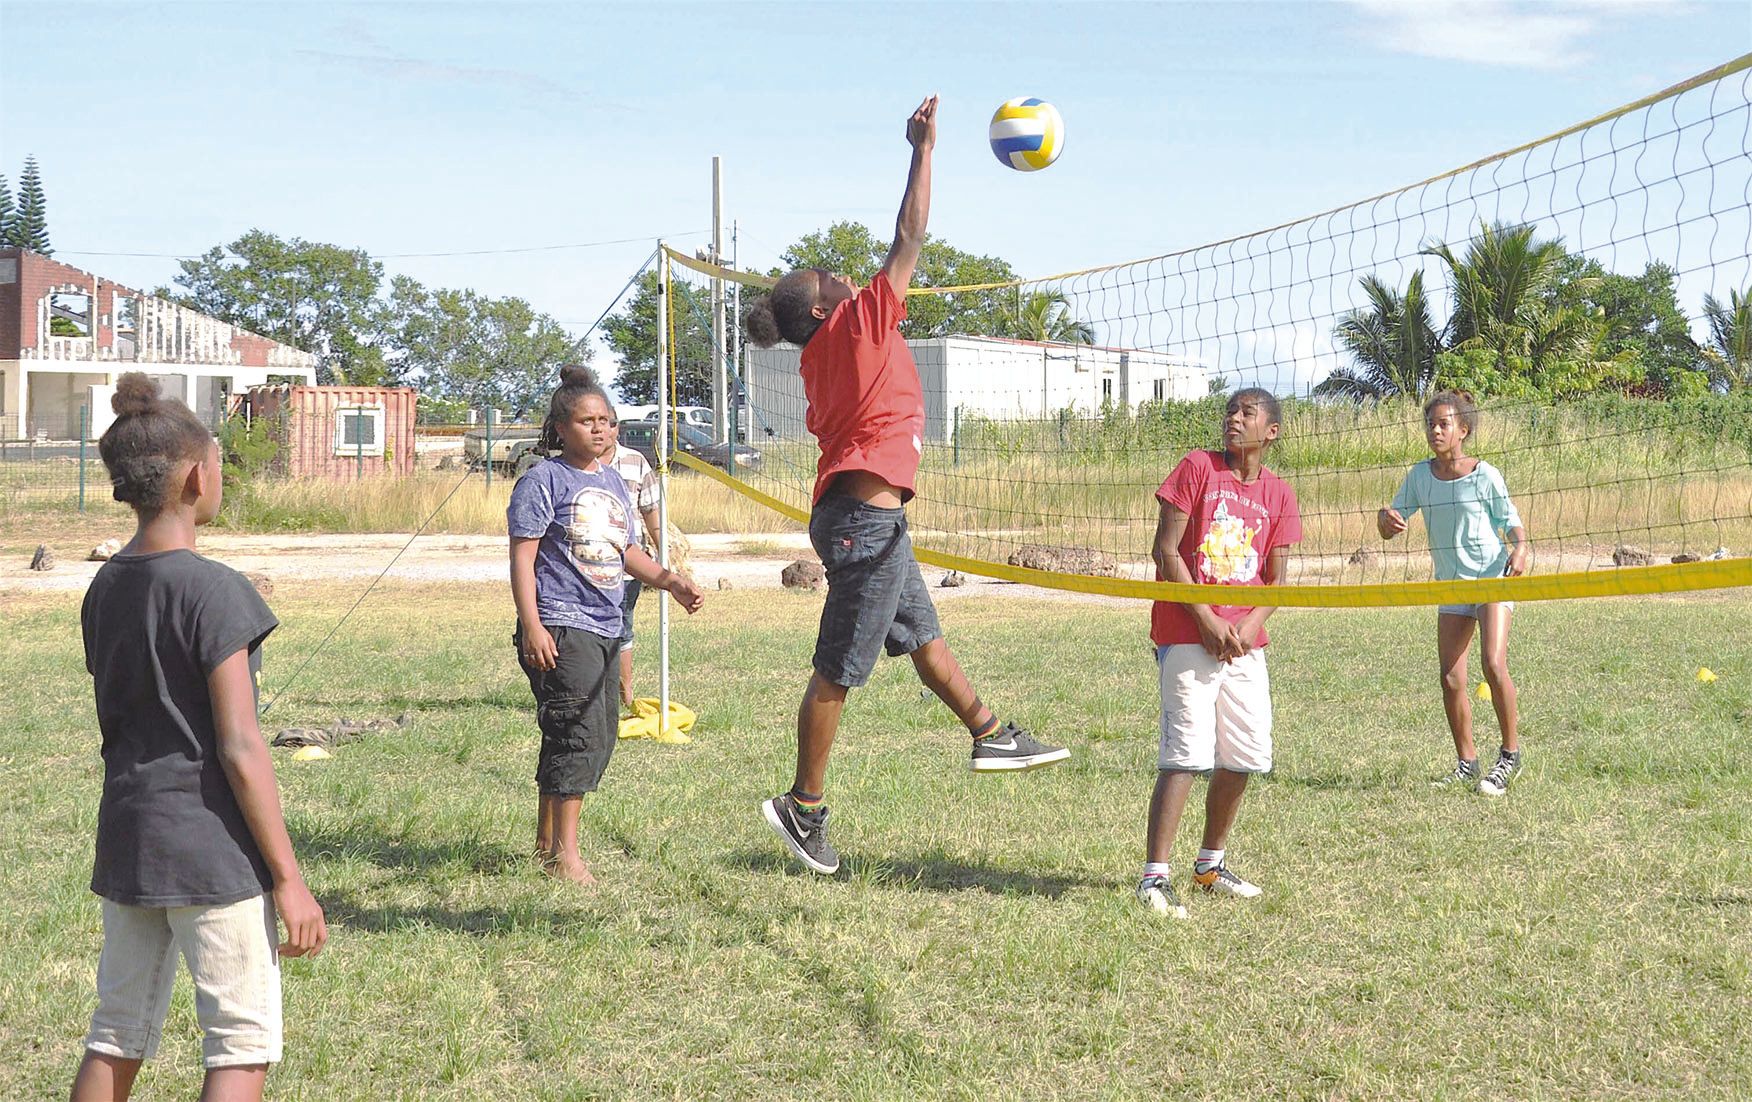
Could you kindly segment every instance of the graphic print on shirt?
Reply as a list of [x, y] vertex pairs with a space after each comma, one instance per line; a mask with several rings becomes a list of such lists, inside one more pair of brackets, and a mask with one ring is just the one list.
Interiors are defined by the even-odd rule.
[[564, 526], [566, 534], [565, 547], [574, 564], [583, 576], [593, 584], [605, 588], [613, 586], [621, 576], [625, 551], [629, 544], [632, 527], [620, 499], [610, 491], [596, 486], [586, 486], [578, 491], [570, 503], [570, 516]]
[[1242, 518], [1231, 514], [1226, 500], [1220, 500], [1212, 516], [1205, 536], [1197, 548], [1196, 566], [1202, 582], [1227, 583], [1247, 583], [1257, 576], [1259, 569], [1259, 554], [1253, 542], [1261, 529], [1249, 528]]

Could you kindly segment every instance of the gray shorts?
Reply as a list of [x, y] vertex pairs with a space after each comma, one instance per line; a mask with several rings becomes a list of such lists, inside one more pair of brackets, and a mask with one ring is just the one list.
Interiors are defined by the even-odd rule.
[[880, 508], [843, 494], [825, 494], [812, 511], [809, 528], [811, 542], [824, 567], [828, 586], [812, 667], [828, 681], [848, 688], [866, 684], [883, 649], [891, 656], [909, 654], [941, 636], [938, 620], [912, 550], [904, 508]]
[[618, 737], [619, 682], [618, 641], [575, 626], [547, 626], [557, 648], [556, 667], [540, 671], [524, 660], [520, 625], [514, 636], [520, 663], [536, 700], [541, 742], [536, 775], [539, 792], [545, 796], [579, 796], [596, 790], [615, 749]]

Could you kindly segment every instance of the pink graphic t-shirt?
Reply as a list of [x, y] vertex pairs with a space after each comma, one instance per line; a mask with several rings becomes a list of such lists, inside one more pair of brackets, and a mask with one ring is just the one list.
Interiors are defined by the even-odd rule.
[[[1228, 467], [1222, 452], [1201, 450], [1188, 453], [1157, 490], [1157, 498], [1185, 512], [1190, 518], [1177, 550], [1196, 583], [1231, 586], [1263, 585], [1265, 561], [1275, 548], [1300, 542], [1302, 535], [1297, 499], [1289, 484], [1265, 468], [1253, 483], [1242, 482]], [[1152, 604], [1150, 637], [1156, 645], [1200, 643], [1197, 623], [1183, 604], [1159, 601]], [[1212, 608], [1219, 617], [1233, 624], [1251, 611], [1251, 606], [1218, 604], [1213, 593]], [[1264, 646], [1269, 640], [1262, 630], [1257, 645]]]

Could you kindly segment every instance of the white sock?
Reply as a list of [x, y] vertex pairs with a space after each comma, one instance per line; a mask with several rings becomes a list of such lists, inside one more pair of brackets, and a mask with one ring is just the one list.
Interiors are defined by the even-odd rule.
[[1222, 864], [1226, 849], [1210, 849], [1201, 847], [1195, 859], [1194, 868], [1195, 872], [1205, 872]]
[[1170, 866], [1168, 862], [1147, 862], [1144, 866], [1143, 877], [1159, 876], [1166, 879], [1170, 874]]

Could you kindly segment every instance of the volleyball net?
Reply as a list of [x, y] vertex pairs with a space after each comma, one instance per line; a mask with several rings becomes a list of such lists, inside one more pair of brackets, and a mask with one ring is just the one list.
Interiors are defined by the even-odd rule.
[[[902, 328], [918, 366], [927, 409], [922, 462], [909, 518], [921, 562], [1014, 581], [1137, 598], [1208, 600], [1208, 590], [1152, 581], [1157, 487], [1188, 450], [1217, 446], [1225, 395], [1248, 385], [1282, 397], [1282, 435], [1265, 460], [1298, 494], [1304, 533], [1283, 583], [1248, 593], [1255, 604], [1322, 606], [1427, 604], [1660, 592], [1752, 585], [1752, 325], [1752, 54], [1558, 133], [1420, 182], [1279, 226], [1177, 252], [1035, 279], [936, 287], [922, 268]], [[741, 348], [733, 310], [714, 339], [713, 288], [745, 308], [774, 282], [663, 248], [657, 278], [668, 316], [659, 359], [672, 405], [707, 404], [720, 356], [729, 380], [731, 431], [747, 448], [672, 438], [674, 461], [800, 522], [806, 521], [818, 450], [806, 427], [798, 347]], [[1467, 449], [1500, 469], [1533, 541], [1533, 574], [1521, 578], [1435, 583], [1423, 523], [1391, 542], [1378, 537], [1375, 519], [1412, 465], [1427, 457], [1421, 402], [1448, 386], [1477, 394], [1481, 422]]]

